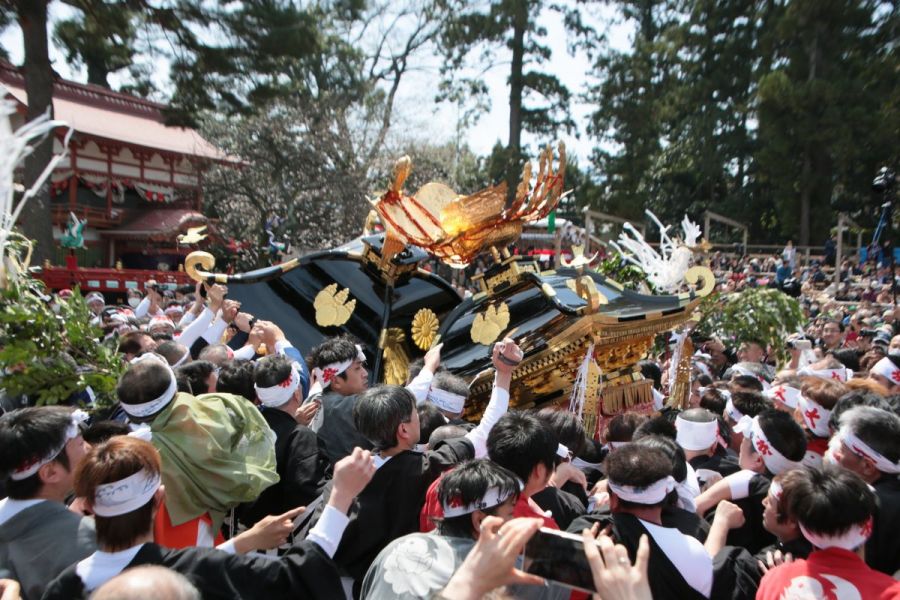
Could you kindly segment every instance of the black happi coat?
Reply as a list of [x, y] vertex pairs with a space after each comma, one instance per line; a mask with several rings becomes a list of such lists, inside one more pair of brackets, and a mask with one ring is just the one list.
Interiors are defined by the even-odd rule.
[[562, 489], [550, 486], [530, 497], [543, 511], [550, 511], [554, 520], [561, 529], [567, 529], [572, 522], [586, 512], [585, 505], [574, 495]]
[[267, 515], [278, 515], [300, 506], [306, 506], [320, 495], [328, 462], [320, 449], [317, 436], [308, 427], [298, 424], [290, 414], [276, 408], [262, 408], [262, 415], [276, 435], [275, 447], [277, 471], [280, 478], [279, 482], [264, 490], [257, 500], [242, 506], [238, 512], [240, 521], [249, 528]]
[[[650, 547], [650, 554], [648, 566], [648, 577], [653, 598], [661, 600], [705, 600], [705, 596], [693, 588], [689, 584], [655, 541], [653, 537], [634, 515], [626, 513], [593, 513], [573, 521], [568, 530], [574, 533], [580, 533], [583, 529], [588, 528], [595, 522], [599, 522], [601, 526], [612, 525], [611, 537], [617, 542], [625, 546], [632, 561], [635, 559], [641, 535], [646, 533]], [[665, 527], [673, 527], [663, 518], [661, 523]], [[681, 531], [687, 535], [692, 534]]]
[[[350, 520], [334, 558], [344, 574], [355, 580], [354, 594], [358, 596], [358, 589], [369, 567], [380, 551], [392, 541], [404, 535], [419, 531], [419, 516], [429, 487], [443, 472], [459, 463], [474, 458], [474, 447], [467, 438], [456, 438], [442, 441], [435, 448], [424, 453], [405, 451], [393, 456], [378, 469], [370, 482], [354, 502], [349, 512]], [[318, 519], [331, 491], [331, 482], [323, 490], [324, 503], [317, 510], [313, 523]]]
[[[187, 577], [198, 590], [204, 600], [232, 600], [242, 598], [257, 598], [293, 600], [297, 598], [330, 600], [343, 597], [339, 574], [333, 561], [314, 542], [302, 542], [280, 559], [274, 560], [247, 555], [235, 555], [214, 549], [193, 547], [179, 550], [168, 549], [152, 543], [144, 544], [126, 568], [147, 565], [160, 565], [171, 569]], [[70, 600], [87, 598], [88, 594], [76, 570], [76, 565], [71, 565], [45, 589], [43, 600]]]
[[806, 558], [812, 550], [811, 545], [805, 538], [801, 537], [786, 543], [777, 542], [764, 548], [753, 556], [742, 547], [726, 546], [714, 557], [714, 581], [711, 600], [754, 600], [762, 577], [764, 573], [759, 567], [759, 562], [766, 563], [766, 553], [779, 551], [783, 554], [790, 553], [795, 559]]
[[[772, 477], [769, 473], [754, 475], [750, 481], [748, 497], [733, 502], [742, 509], [746, 522], [740, 527], [729, 531], [726, 542], [730, 546], [739, 546], [745, 548], [749, 553], [754, 554], [766, 547], [776, 542], [776, 537], [763, 528], [763, 515], [764, 509], [762, 502], [767, 496]], [[706, 515], [710, 524], [714, 518], [715, 508]]]
[[328, 462], [332, 466], [341, 459], [351, 454], [355, 446], [367, 450], [372, 449], [372, 444], [357, 431], [353, 417], [353, 409], [357, 400], [357, 395], [344, 396], [335, 392], [326, 391], [319, 397], [321, 405], [320, 410], [323, 411], [322, 424], [317, 434]]
[[866, 563], [872, 568], [892, 576], [900, 569], [900, 480], [895, 476], [885, 475], [873, 484], [876, 494], [877, 508], [873, 521], [873, 529], [872, 534], [865, 546]]
[[739, 471], [740, 467], [737, 455], [733, 451], [723, 449], [718, 446], [712, 456], [697, 456], [688, 461], [694, 470], [703, 469], [714, 471], [725, 477]]

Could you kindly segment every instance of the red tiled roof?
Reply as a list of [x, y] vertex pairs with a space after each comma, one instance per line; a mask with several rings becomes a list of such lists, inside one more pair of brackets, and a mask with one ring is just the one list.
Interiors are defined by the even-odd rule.
[[[218, 159], [226, 158], [223, 153], [213, 146], [192, 129], [165, 126], [162, 111], [165, 105], [109, 90], [100, 86], [82, 84], [58, 78], [54, 82], [54, 118], [65, 121], [78, 132], [115, 141], [123, 141], [149, 148], [190, 156]], [[24, 78], [19, 69], [5, 61], [0, 61], [0, 91], [27, 106]]]

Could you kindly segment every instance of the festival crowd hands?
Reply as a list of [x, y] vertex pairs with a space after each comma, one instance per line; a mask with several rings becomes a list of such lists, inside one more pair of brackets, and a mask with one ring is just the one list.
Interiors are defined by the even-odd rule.
[[[493, 590], [512, 585], [542, 585], [546, 582], [540, 577], [525, 572], [517, 567], [526, 543], [540, 528], [542, 523], [539, 519], [517, 518], [506, 522], [496, 517], [486, 517], [481, 523], [478, 541], [439, 596], [446, 600], [479, 600]], [[641, 538], [636, 558], [633, 565], [625, 547], [615, 543], [604, 533], [597, 534], [596, 528], [592, 530], [585, 529], [582, 534], [585, 555], [588, 560], [597, 594], [593, 597], [598, 600], [652, 600], [647, 575], [650, 548], [646, 535]]]

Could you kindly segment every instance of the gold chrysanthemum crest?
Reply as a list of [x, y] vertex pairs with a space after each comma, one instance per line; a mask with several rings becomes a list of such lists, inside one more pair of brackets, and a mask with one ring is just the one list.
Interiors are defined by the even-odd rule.
[[411, 331], [414, 343], [421, 349], [426, 351], [430, 349], [433, 343], [439, 328], [439, 323], [438, 318], [434, 312], [427, 308], [421, 308], [415, 315], [412, 322]]

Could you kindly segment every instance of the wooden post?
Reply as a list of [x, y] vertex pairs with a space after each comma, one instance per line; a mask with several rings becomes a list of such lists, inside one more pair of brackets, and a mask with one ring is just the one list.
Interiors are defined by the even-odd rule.
[[835, 265], [834, 281], [836, 285], [840, 283], [840, 265], [842, 260], [843, 250], [843, 239], [844, 221], [845, 217], [843, 213], [839, 214], [837, 229], [837, 245]]

